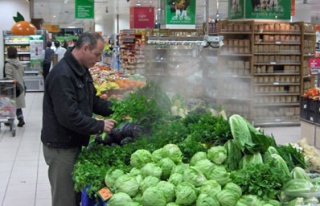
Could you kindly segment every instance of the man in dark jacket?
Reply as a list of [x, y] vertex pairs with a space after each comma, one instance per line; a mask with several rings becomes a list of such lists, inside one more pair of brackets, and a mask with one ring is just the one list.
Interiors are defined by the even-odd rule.
[[54, 55], [54, 50], [51, 49], [52, 44], [53, 43], [49, 41], [48, 43], [47, 41], [47, 46], [44, 52], [43, 63], [43, 76], [45, 81], [46, 79], [46, 78], [50, 70], [51, 64], [51, 60], [53, 53]]
[[103, 120], [98, 120], [92, 117], [93, 113], [108, 117], [112, 112], [110, 108], [112, 103], [101, 99], [96, 95], [96, 91], [93, 85], [93, 81], [88, 69], [93, 66], [99, 61], [104, 47], [104, 39], [97, 33], [83, 33], [72, 51], [66, 53], [64, 57], [57, 63], [48, 75], [45, 83], [45, 87], [43, 103], [43, 114], [41, 138], [43, 145], [43, 151], [45, 160], [49, 167], [48, 172], [49, 180], [51, 185], [52, 201], [52, 206], [74, 206], [79, 205], [76, 192], [74, 190], [74, 183], [71, 175], [77, 157], [82, 146], [87, 146], [91, 134], [98, 134], [104, 131], [108, 132], [114, 127], [115, 121], [111, 119]]

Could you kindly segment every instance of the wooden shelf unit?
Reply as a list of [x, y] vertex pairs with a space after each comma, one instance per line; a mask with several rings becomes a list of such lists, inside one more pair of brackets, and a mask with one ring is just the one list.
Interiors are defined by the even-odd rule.
[[[302, 22], [266, 22], [250, 20], [244, 21], [231, 21], [227, 20], [219, 22], [219, 30], [218, 35], [224, 36], [224, 44], [218, 57], [219, 61], [218, 71], [222, 72], [216, 75], [223, 75], [223, 72], [232, 69], [238, 72], [246, 72], [251, 77], [244, 80], [239, 78], [237, 82], [233, 77], [228, 84], [223, 77], [224, 85], [231, 85], [227, 91], [228, 86], [220, 87], [217, 94], [237, 92], [239, 94], [245, 94], [245, 99], [250, 99], [251, 101], [243, 103], [243, 106], [249, 106], [242, 111], [231, 111], [243, 114], [249, 121], [258, 126], [296, 125], [299, 124], [300, 110], [300, 98], [306, 89], [314, 86], [314, 77], [307, 74], [309, 70], [308, 65], [309, 58], [314, 57], [316, 40], [315, 25], [310, 23]], [[219, 103], [228, 105], [231, 108], [237, 106], [242, 109], [238, 100], [233, 103], [222, 99]], [[239, 87], [232, 87], [235, 83]], [[246, 83], [246, 87], [240, 86]], [[226, 108], [228, 114], [228, 108]]]

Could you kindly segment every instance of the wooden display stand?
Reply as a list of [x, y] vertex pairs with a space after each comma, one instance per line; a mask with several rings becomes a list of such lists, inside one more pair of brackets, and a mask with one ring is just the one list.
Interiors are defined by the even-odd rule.
[[[300, 109], [300, 98], [305, 90], [313, 86], [314, 82], [314, 78], [307, 74], [309, 58], [314, 57], [316, 40], [315, 25], [310, 23], [300, 22], [283, 22], [239, 21], [219, 21], [219, 35], [224, 36], [224, 46], [220, 49], [218, 73], [221, 82], [220, 87], [220, 95], [228, 94], [228, 98], [222, 98], [220, 104], [232, 105], [226, 110], [233, 113], [241, 113], [250, 120], [257, 126], [299, 125]], [[222, 83], [229, 80], [230, 84], [226, 86]]]

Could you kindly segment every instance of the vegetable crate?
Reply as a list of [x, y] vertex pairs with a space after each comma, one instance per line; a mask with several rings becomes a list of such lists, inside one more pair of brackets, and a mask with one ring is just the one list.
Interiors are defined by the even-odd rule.
[[15, 80], [4, 79], [0, 79], [0, 123], [4, 123], [10, 126], [10, 131], [12, 132], [12, 136], [15, 136], [16, 132], [16, 129], [14, 123], [16, 112], [16, 108], [15, 104], [16, 100], [16, 84]]
[[309, 108], [311, 103], [311, 99], [305, 98], [301, 98], [300, 109], [300, 117], [303, 119], [308, 120], [309, 118], [309, 114], [310, 110]]
[[81, 197], [81, 206], [107, 206], [107, 202], [103, 201], [99, 196], [99, 199], [96, 199], [89, 197], [86, 191], [87, 188], [86, 188], [82, 190]]

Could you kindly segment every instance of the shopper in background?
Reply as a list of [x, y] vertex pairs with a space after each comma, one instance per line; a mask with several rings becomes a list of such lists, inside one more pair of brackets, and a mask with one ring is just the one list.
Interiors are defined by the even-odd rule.
[[77, 157], [80, 152], [82, 146], [87, 146], [89, 141], [90, 135], [102, 133], [104, 131], [110, 132], [116, 122], [113, 119], [99, 120], [92, 117], [93, 113], [104, 116], [108, 116], [112, 114], [111, 103], [96, 96], [96, 91], [93, 85], [93, 81], [88, 69], [100, 61], [104, 46], [104, 39], [97, 33], [84, 33], [80, 37], [72, 51], [66, 53], [64, 57], [55, 65], [49, 74], [45, 82], [45, 86], [43, 104], [43, 112], [41, 138], [43, 145], [43, 151], [45, 160], [48, 165], [48, 175], [51, 187], [53, 206], [72, 206], [79, 205], [79, 196], [74, 190], [74, 182], [72, 178], [72, 173]]
[[[5, 77], [9, 79], [13, 79], [17, 81], [20, 85], [24, 85], [23, 74], [24, 76], [24, 68], [19, 59], [18, 58], [18, 53], [17, 48], [13, 47], [8, 47], [7, 52], [7, 62], [5, 65]], [[25, 91], [24, 91], [17, 97], [16, 98], [16, 114], [18, 121], [17, 127], [23, 127], [23, 125], [25, 125], [22, 108], [25, 108], [26, 104], [25, 99]]]
[[68, 42], [65, 40], [64, 39], [62, 47], [66, 49], [68, 49]]
[[64, 48], [60, 46], [60, 42], [59, 41], [55, 41], [54, 44], [56, 48], [55, 53], [56, 54], [58, 55], [58, 59], [57, 60], [58, 62], [62, 59], [64, 55], [67, 50]]
[[46, 79], [46, 78], [50, 70], [51, 64], [51, 60], [53, 53], [54, 55], [54, 50], [51, 48], [52, 44], [52, 42], [48, 41], [46, 46], [47, 46], [44, 52], [43, 65], [43, 76], [45, 81]]

